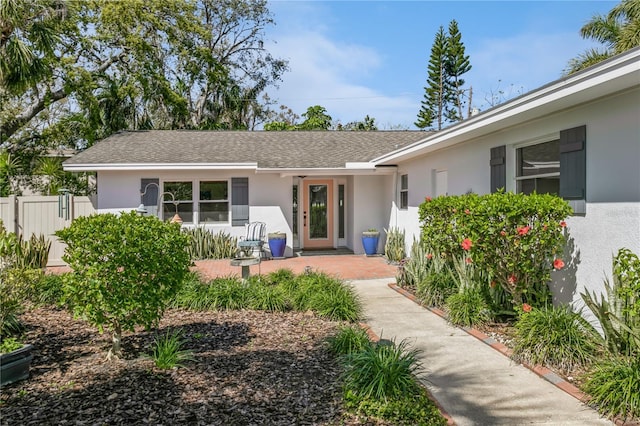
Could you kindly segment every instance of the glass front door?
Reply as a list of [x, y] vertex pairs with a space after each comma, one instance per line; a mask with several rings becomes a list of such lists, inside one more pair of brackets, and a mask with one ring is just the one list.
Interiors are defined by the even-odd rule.
[[332, 248], [333, 246], [333, 180], [311, 181], [305, 181], [304, 190], [304, 208], [303, 212], [304, 248]]

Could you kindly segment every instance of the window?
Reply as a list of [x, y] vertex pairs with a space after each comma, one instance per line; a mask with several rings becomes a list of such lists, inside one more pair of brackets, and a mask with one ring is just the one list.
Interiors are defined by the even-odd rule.
[[228, 181], [199, 181], [199, 223], [229, 223]]
[[534, 192], [541, 194], [553, 194], [558, 195], [560, 187], [560, 140], [556, 140], [524, 147], [516, 149], [516, 189], [518, 193], [530, 194]]
[[407, 209], [408, 207], [408, 174], [403, 174], [405, 175], [401, 175], [400, 198], [400, 203], [399, 208], [402, 209]]
[[[170, 220], [177, 211], [184, 223], [193, 223], [193, 197], [192, 182], [188, 181], [189, 182], [165, 182], [163, 188], [163, 193], [162, 197], [163, 205], [163, 214], [162, 216], [164, 220]], [[165, 193], [171, 193], [175, 199], [172, 200], [171, 196]]]

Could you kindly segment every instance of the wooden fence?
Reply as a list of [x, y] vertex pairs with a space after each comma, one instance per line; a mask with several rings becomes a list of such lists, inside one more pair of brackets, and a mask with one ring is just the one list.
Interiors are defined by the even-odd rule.
[[55, 231], [69, 226], [72, 220], [77, 217], [90, 215], [96, 212], [90, 197], [69, 195], [68, 197], [48, 196], [27, 196], [21, 197], [11, 196], [4, 198], [0, 198], [0, 216], [6, 229], [17, 234], [21, 234], [27, 239], [33, 234], [38, 235], [42, 234], [52, 242], [49, 258], [48, 266], [55, 266], [64, 265], [62, 258], [65, 247], [54, 235]]

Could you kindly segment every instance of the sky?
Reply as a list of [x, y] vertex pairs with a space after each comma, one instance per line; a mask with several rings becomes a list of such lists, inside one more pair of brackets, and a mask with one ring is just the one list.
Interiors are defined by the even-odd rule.
[[322, 105], [336, 122], [345, 123], [362, 119], [367, 115], [374, 117], [380, 130], [415, 129], [414, 123], [422, 101], [427, 78], [427, 66], [434, 37], [440, 26], [447, 28], [451, 20], [457, 20], [472, 69], [464, 75], [467, 87], [473, 87], [472, 106], [480, 110], [489, 109], [493, 95], [511, 98], [535, 89], [561, 77], [568, 60], [598, 43], [580, 38], [579, 29], [596, 14], [606, 14], [617, 2], [611, 1], [372, 1], [270, 0], [268, 5], [276, 25], [266, 28], [265, 47], [275, 56], [288, 60], [289, 67], [278, 87], [267, 90], [270, 97], [301, 115], [309, 106]]

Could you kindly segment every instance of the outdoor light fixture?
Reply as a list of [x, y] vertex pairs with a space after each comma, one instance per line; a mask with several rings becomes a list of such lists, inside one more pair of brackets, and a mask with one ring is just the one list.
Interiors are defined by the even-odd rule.
[[[163, 192], [159, 194], [156, 205], [156, 214], [160, 219], [160, 205], [165, 195], [169, 195], [173, 204], [175, 208], [175, 214], [169, 223], [178, 223], [182, 224], [183, 220], [181, 218], [178, 213], [178, 202], [176, 202], [174, 194], [170, 192]], [[160, 189], [160, 185], [154, 182], [150, 182], [142, 189], [140, 193], [141, 199], [146, 193], [149, 187], [153, 185]], [[144, 204], [145, 203], [141, 203], [136, 210], [137, 214], [143, 215], [148, 212]]]

